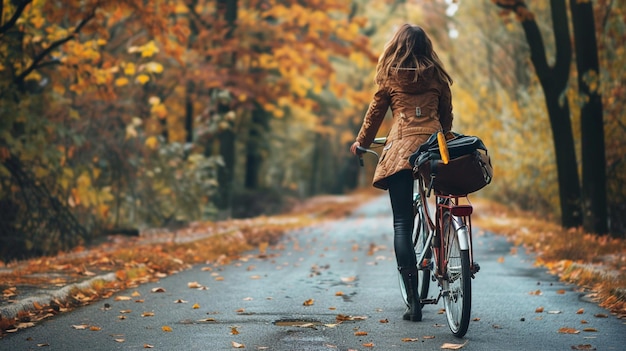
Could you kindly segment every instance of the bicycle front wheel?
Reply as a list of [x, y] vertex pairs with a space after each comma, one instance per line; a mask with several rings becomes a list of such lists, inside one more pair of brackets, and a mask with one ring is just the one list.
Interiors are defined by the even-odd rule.
[[453, 335], [460, 338], [465, 335], [469, 327], [471, 306], [471, 280], [469, 256], [469, 250], [461, 250], [458, 235], [463, 235], [462, 231], [466, 231], [467, 227], [462, 223], [452, 223], [460, 219], [455, 218], [451, 218], [449, 213], [445, 213], [443, 217], [443, 230], [446, 240], [446, 255], [445, 259], [446, 265], [446, 276], [443, 281], [444, 299], [444, 304], [448, 325]]
[[[423, 210], [424, 203], [419, 202], [417, 206], [417, 210], [415, 226], [413, 237], [413, 241], [416, 257], [419, 261], [422, 252], [426, 251], [422, 261], [417, 263], [418, 267], [418, 293], [421, 301], [427, 300], [430, 286], [430, 280], [432, 261], [432, 251], [430, 247], [426, 245], [429, 233], [428, 230], [428, 225]], [[423, 301], [420, 305], [424, 306]]]

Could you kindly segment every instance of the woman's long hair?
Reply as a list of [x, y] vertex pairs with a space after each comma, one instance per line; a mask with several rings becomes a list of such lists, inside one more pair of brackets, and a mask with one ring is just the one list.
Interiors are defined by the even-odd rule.
[[422, 28], [416, 25], [404, 24], [399, 28], [390, 41], [386, 44], [383, 52], [378, 61], [375, 79], [376, 83], [380, 84], [389, 78], [392, 74], [396, 74], [400, 70], [415, 69], [414, 83], [418, 80], [420, 72], [429, 67], [434, 66], [436, 74], [442, 82], [446, 82], [451, 85], [453, 81], [449, 74], [445, 70], [443, 64], [433, 49], [432, 43], [430, 39]]

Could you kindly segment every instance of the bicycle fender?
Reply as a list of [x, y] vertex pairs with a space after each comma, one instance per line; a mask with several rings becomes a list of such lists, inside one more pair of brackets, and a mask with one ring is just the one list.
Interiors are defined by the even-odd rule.
[[464, 225], [457, 229], [457, 234], [459, 242], [460, 248], [462, 250], [469, 250], [469, 241], [470, 243], [469, 236], [469, 232], [466, 226]]

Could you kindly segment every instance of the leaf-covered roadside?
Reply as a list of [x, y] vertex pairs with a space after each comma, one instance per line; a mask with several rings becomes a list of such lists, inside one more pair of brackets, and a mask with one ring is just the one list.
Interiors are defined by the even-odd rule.
[[307, 226], [319, 221], [345, 216], [375, 193], [365, 191], [346, 196], [319, 196], [295, 205], [290, 213], [269, 217], [263, 216], [251, 219], [196, 223], [177, 231], [157, 230], [147, 231], [138, 237], [114, 237], [110, 241], [89, 249], [80, 248], [69, 253], [53, 257], [46, 257], [8, 264], [0, 262], [0, 289], [3, 301], [16, 301], [22, 298], [21, 289], [37, 287], [48, 289], [70, 285], [106, 274], [114, 274], [114, 280], [94, 279], [82, 288], [74, 288], [66, 298], [54, 298], [47, 304], [36, 302], [15, 316], [0, 316], [0, 337], [6, 333], [33, 326], [41, 320], [108, 297], [119, 291], [135, 287], [141, 284], [154, 281], [188, 268], [195, 264], [211, 262], [224, 265], [246, 251], [257, 248], [263, 254], [268, 245], [274, 245], [285, 232]]
[[626, 241], [608, 236], [599, 236], [587, 233], [580, 228], [568, 230], [533, 213], [521, 211], [483, 199], [472, 200], [475, 206], [473, 221], [480, 229], [507, 236], [514, 245], [520, 245], [536, 256], [536, 265], [544, 267], [565, 282], [577, 285], [589, 298], [610, 311], [619, 318], [626, 319]]

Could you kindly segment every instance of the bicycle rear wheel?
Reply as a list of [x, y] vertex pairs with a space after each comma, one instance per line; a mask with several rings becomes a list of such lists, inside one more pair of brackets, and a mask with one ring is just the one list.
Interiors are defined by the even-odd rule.
[[458, 235], [462, 235], [461, 231], [466, 231], [467, 227], [462, 223], [452, 223], [458, 219], [450, 217], [450, 213], [445, 213], [443, 217], [443, 230], [446, 240], [446, 277], [443, 281], [444, 301], [444, 306], [449, 327], [452, 333], [457, 337], [463, 337], [466, 333], [469, 327], [471, 306], [471, 280], [469, 256], [469, 250], [461, 250]]

